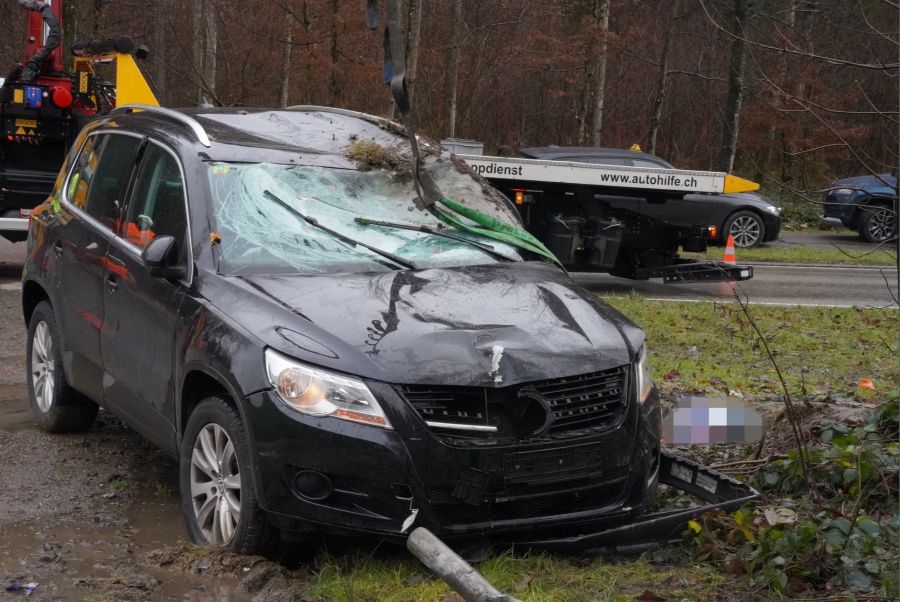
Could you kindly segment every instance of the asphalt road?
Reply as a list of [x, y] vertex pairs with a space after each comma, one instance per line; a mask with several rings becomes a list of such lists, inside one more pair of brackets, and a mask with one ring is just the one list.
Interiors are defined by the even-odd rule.
[[754, 277], [750, 280], [738, 283], [684, 284], [664, 284], [659, 281], [631, 281], [600, 274], [574, 274], [575, 279], [585, 287], [601, 295], [639, 293], [653, 299], [693, 301], [732, 300], [736, 291], [743, 297], [756, 304], [830, 306], [886, 307], [894, 304], [898, 298], [897, 268], [823, 267], [754, 264]]
[[839, 248], [851, 254], [860, 254], [872, 249], [874, 245], [863, 241], [855, 231], [846, 229], [840, 230], [829, 230], [821, 231], [817, 230], [801, 231], [782, 231], [776, 241], [770, 242], [767, 246], [788, 248], [800, 246], [808, 246], [823, 249], [830, 249]]
[[[625, 294], [637, 292], [655, 299], [680, 300], [725, 300], [733, 298], [735, 287], [753, 303], [772, 304], [881, 307], [890, 306], [898, 297], [898, 280], [896, 268], [830, 267], [755, 264], [755, 278], [735, 285], [724, 283], [702, 284], [663, 284], [659, 281], [632, 281], [600, 274], [575, 274], [576, 281], [599, 294]], [[0, 237], [0, 290], [17, 290], [25, 252], [25, 243], [12, 244]], [[826, 233], [816, 234], [789, 235], [786, 244], [797, 244], [800, 240], [825, 245], [839, 242], [846, 247], [844, 233]]]

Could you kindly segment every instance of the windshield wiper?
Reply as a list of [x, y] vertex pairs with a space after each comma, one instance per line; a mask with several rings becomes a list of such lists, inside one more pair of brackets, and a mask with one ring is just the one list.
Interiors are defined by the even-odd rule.
[[407, 269], [416, 269], [416, 265], [409, 261], [399, 257], [389, 252], [379, 249], [368, 244], [354, 239], [323, 225], [316, 219], [306, 215], [293, 207], [270, 191], [264, 189], [264, 195], [277, 203], [312, 226], [321, 230], [333, 236], [339, 240], [349, 245], [362, 247], [398, 265]]
[[354, 221], [359, 224], [364, 225], [372, 225], [390, 228], [402, 229], [421, 232], [465, 243], [478, 249], [485, 253], [497, 258], [508, 261], [516, 261], [516, 260], [501, 253], [492, 246], [482, 243], [457, 235], [441, 231], [426, 225], [416, 225], [383, 221], [366, 218], [357, 217]]

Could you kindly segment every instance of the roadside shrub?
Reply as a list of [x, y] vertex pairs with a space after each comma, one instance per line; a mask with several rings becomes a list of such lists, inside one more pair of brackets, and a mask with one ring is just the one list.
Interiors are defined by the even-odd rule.
[[698, 557], [723, 562], [726, 572], [745, 575], [755, 590], [788, 597], [807, 591], [824, 590], [833, 592], [873, 594], [895, 599], [899, 596], [897, 566], [900, 517], [897, 513], [898, 495], [898, 400], [895, 392], [890, 401], [872, 413], [862, 425], [833, 424], [820, 427], [809, 449], [810, 488], [806, 487], [797, 453], [793, 451], [754, 474], [754, 483], [767, 497], [759, 507], [741, 509], [732, 514], [711, 514], [690, 525]]

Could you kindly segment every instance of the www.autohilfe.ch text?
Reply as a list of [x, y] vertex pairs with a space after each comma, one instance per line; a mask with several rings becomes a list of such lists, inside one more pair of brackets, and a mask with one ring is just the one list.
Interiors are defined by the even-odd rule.
[[[664, 186], [676, 188], [690, 188], [698, 186], [698, 180], [692, 177], [684, 178], [675, 175], [663, 174], [618, 174], [598, 173], [600, 182], [612, 184], [657, 186]], [[516, 176], [523, 177], [523, 166], [512, 166], [490, 163], [486, 164], [476, 164], [472, 166], [478, 174], [486, 177], [497, 176]]]

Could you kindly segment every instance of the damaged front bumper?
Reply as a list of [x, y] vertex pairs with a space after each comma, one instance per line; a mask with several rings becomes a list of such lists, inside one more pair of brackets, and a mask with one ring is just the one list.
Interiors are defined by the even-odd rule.
[[[415, 511], [414, 526], [425, 526], [456, 548], [516, 546], [571, 551], [588, 548], [637, 546], [674, 538], [688, 519], [715, 508], [731, 509], [758, 496], [755, 491], [730, 478], [659, 450], [659, 408], [655, 391], [641, 408], [632, 405], [619, 426], [598, 435], [519, 448], [457, 447], [438, 441], [421, 421], [391, 417], [398, 431], [375, 429], [361, 425], [291, 415], [266, 391], [247, 398], [248, 423], [256, 426], [252, 444], [257, 452], [260, 502], [286, 541], [301, 541], [312, 533], [371, 538], [402, 543], [408, 535], [403, 522]], [[705, 507], [641, 515], [659, 481], [696, 495], [708, 503]], [[391, 388], [374, 386], [381, 399], [390, 399]], [[480, 475], [503, 483], [480, 482]], [[475, 500], [491, 497], [487, 507]]]
[[624, 523], [594, 531], [566, 537], [551, 537], [517, 542], [517, 547], [534, 548], [563, 552], [570, 552], [587, 549], [609, 552], [638, 552], [657, 545], [677, 540], [689, 520], [694, 519], [705, 513], [718, 510], [731, 511], [757, 499], [760, 495], [755, 489], [726, 475], [686, 459], [678, 457], [666, 451], [662, 451], [660, 459], [660, 483], [693, 495], [703, 500], [706, 505], [668, 510], [629, 517]]

